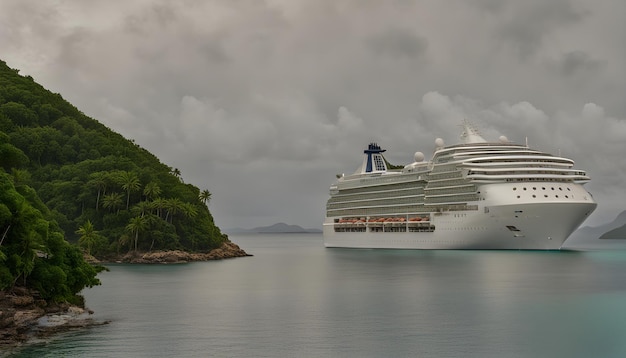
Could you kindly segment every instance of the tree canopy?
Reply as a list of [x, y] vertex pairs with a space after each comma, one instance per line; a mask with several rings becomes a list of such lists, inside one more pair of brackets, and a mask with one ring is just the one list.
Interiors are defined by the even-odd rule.
[[[81, 250], [102, 258], [131, 250], [180, 249], [191, 251], [208, 251], [228, 240], [215, 224], [207, 206], [211, 193], [183, 181], [181, 170], [164, 165], [157, 157], [135, 143], [85, 115], [57, 94], [44, 89], [29, 76], [22, 76], [0, 60], [0, 177], [2, 188], [0, 203], [0, 263], [0, 288], [18, 281], [35, 277], [61, 280], [58, 276], [75, 257]], [[86, 277], [83, 281], [78, 280], [69, 288], [94, 284], [96, 279]], [[59, 264], [61, 271], [49, 267], [44, 271], [42, 262]]]
[[49, 213], [32, 188], [25, 185], [14, 186], [10, 175], [0, 170], [0, 289], [6, 289], [16, 285], [30, 287], [38, 290], [43, 298], [56, 301], [67, 301], [76, 303], [77, 298], [76, 294], [84, 288], [99, 284], [96, 276], [99, 269], [86, 263], [78, 247], [71, 245], [65, 240], [62, 232], [55, 222], [47, 219]]

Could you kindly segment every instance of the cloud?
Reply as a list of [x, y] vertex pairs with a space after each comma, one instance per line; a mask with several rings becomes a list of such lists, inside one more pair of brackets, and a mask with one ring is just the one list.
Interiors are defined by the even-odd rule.
[[363, 120], [352, 113], [343, 106], [339, 108], [338, 115], [338, 126], [344, 130], [349, 131], [355, 131], [360, 129], [363, 125]]
[[353, 171], [360, 163], [362, 150], [372, 140], [385, 147], [388, 159], [394, 164], [410, 163], [416, 150], [430, 156], [437, 136], [452, 144], [458, 140], [458, 123], [465, 118], [475, 121], [488, 140], [502, 136], [552, 152], [570, 156], [594, 178], [589, 187], [601, 204], [598, 213], [620, 209], [624, 174], [623, 154], [626, 81], [624, 44], [621, 31], [626, 4], [620, 0], [607, 0], [600, 5], [577, 0], [483, 1], [377, 1], [343, 0], [193, 1], [135, 0], [122, 3], [106, 2], [8, 0], [0, 2], [0, 44], [3, 59], [54, 92], [59, 92], [82, 111], [155, 153], [164, 163], [180, 169], [185, 180], [213, 192], [211, 208], [219, 225], [252, 227], [284, 221], [305, 226], [320, 226], [328, 188], [337, 173]]
[[587, 12], [577, 7], [573, 2], [566, 0], [552, 0], [554, 1], [507, 2], [507, 6], [498, 8], [498, 18], [502, 19], [496, 26], [496, 37], [503, 46], [510, 47], [524, 60], [531, 56], [535, 55], [548, 39], [555, 33], [563, 28], [567, 28], [583, 20]]
[[392, 28], [381, 33], [375, 35], [367, 41], [375, 54], [386, 55], [395, 57], [415, 59], [425, 54], [428, 46], [428, 43], [426, 39], [407, 30], [403, 30], [395, 28]]
[[554, 70], [564, 77], [582, 76], [586, 77], [595, 75], [605, 67], [606, 67], [606, 61], [594, 59], [587, 53], [583, 51], [572, 51], [562, 55], [559, 59], [548, 63], [549, 68]]

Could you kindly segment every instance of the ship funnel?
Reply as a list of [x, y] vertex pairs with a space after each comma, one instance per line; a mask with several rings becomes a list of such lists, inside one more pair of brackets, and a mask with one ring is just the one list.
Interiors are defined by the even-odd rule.
[[464, 120], [462, 125], [463, 127], [463, 131], [460, 138], [463, 142], [467, 144], [474, 143], [486, 143], [487, 141], [481, 136], [476, 127], [472, 125], [468, 120]]
[[381, 154], [387, 150], [382, 149], [378, 144], [374, 143], [370, 143], [364, 153], [366, 155], [365, 162], [363, 168], [366, 169], [362, 172], [366, 173], [377, 172], [383, 172], [387, 170], [384, 158]]

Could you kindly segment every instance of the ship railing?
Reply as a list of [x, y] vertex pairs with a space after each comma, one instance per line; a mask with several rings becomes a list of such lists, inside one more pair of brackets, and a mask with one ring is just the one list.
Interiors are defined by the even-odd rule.
[[[362, 193], [381, 192], [406, 188], [411, 188], [422, 185], [416, 185], [416, 182], [423, 182], [425, 186], [425, 182], [417, 177], [413, 178], [414, 179], [403, 181], [399, 181], [392, 183], [388, 184], [364, 186], [358, 184], [350, 185], [342, 185], [338, 188], [340, 195], [349, 195], [351, 194]], [[374, 189], [378, 189], [379, 186], [380, 190], [372, 190]]]
[[334, 228], [336, 232], [363, 232], [367, 231], [372, 232], [434, 232], [434, 227], [431, 222], [429, 214], [408, 214], [401, 216], [386, 216], [364, 217], [348, 217], [339, 219], [335, 219]]

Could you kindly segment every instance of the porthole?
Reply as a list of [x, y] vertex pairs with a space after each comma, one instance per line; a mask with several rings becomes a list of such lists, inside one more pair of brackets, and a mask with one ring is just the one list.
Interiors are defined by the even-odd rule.
[[522, 189], [525, 191], [528, 189], [525, 187]]
[[536, 195], [533, 194], [532, 197], [535, 198], [536, 198]]
[[536, 190], [536, 187], [533, 187], [533, 190]]
[[545, 198], [548, 198], [548, 195], [544, 195]]
[[542, 190], [545, 190], [547, 188], [543, 187], [542, 186]]
[[559, 187], [559, 190], [562, 191], [563, 190], [562, 187]]
[[517, 188], [515, 187], [513, 187], [514, 192]]
[[568, 195], [565, 195], [565, 198], [569, 198]]
[[559, 198], [559, 196], [557, 195], [554, 196], [557, 198]]
[[517, 198], [519, 199], [520, 197], [518, 194]]

